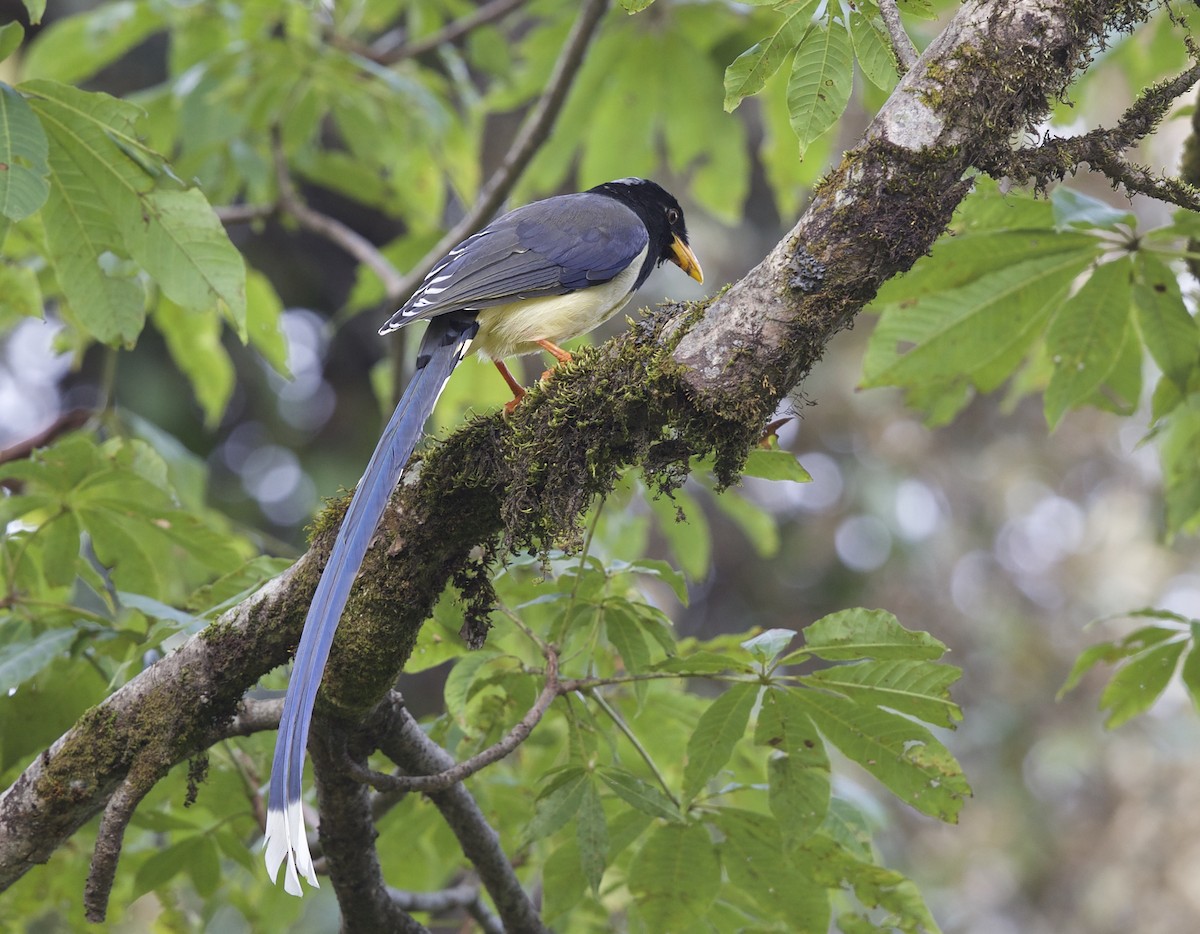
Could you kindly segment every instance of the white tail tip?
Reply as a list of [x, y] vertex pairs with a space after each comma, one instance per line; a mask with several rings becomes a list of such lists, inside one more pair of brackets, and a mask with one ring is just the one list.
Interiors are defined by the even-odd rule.
[[273, 881], [277, 882], [279, 867], [285, 863], [284, 888], [287, 893], [299, 897], [304, 895], [300, 880], [301, 874], [313, 888], [319, 887], [307, 841], [301, 805], [298, 800], [287, 803], [284, 809], [268, 808], [264, 839], [265, 861], [268, 872]]

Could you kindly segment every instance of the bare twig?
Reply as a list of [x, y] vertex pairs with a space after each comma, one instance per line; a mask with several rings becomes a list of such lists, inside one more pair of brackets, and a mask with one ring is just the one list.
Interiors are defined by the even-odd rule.
[[277, 139], [273, 144], [276, 175], [279, 188], [279, 209], [291, 216], [303, 227], [331, 241], [372, 270], [382, 283], [388, 300], [395, 302], [403, 292], [405, 281], [387, 258], [367, 239], [344, 223], [309, 207], [300, 197], [291, 178], [282, 149]]
[[1129, 194], [1140, 193], [1192, 210], [1200, 210], [1200, 188], [1183, 179], [1154, 174], [1150, 169], [1127, 161], [1122, 155], [1155, 130], [1177, 99], [1200, 82], [1200, 61], [1178, 75], [1146, 89], [1122, 115], [1114, 127], [1097, 129], [1075, 137], [1061, 138], [1048, 137], [1036, 146], [1026, 147], [1005, 155], [995, 166], [984, 166], [987, 171], [1006, 175], [1023, 184], [1031, 183], [1041, 189], [1075, 171], [1083, 163], [1106, 176], [1115, 187], [1119, 185]]
[[493, 0], [482, 5], [471, 14], [449, 23], [436, 32], [424, 38], [407, 43], [402, 30], [392, 30], [377, 39], [363, 54], [379, 64], [388, 65], [424, 54], [444, 44], [456, 42], [478, 27], [488, 24], [504, 16], [521, 5], [526, 0]]
[[919, 54], [903, 25], [896, 0], [879, 0], [878, 4], [881, 15], [890, 37], [892, 49], [900, 66], [901, 74], [907, 73], [913, 66], [919, 58]]
[[489, 765], [509, 755], [529, 736], [560, 692], [557, 671], [558, 660], [555, 652], [547, 647], [546, 656], [546, 682], [542, 691], [529, 711], [501, 740], [472, 757], [434, 774], [404, 775], [390, 775], [349, 764], [349, 771], [354, 778], [383, 792], [412, 791], [428, 793], [443, 790], [462, 781]]
[[153, 786], [158, 776], [151, 780], [134, 782], [130, 777], [124, 780], [110, 798], [103, 812], [84, 893], [84, 906], [87, 921], [99, 924], [105, 920], [108, 903], [122, 847], [124, 833], [138, 804]]
[[[428, 795], [456, 837], [466, 857], [471, 861], [484, 887], [490, 895], [506, 931], [534, 934], [549, 934], [500, 845], [497, 835], [464, 785], [460, 783]], [[394, 694], [378, 710], [383, 719], [380, 749], [410, 775], [426, 775], [445, 771], [455, 766], [453, 757], [429, 738]]]

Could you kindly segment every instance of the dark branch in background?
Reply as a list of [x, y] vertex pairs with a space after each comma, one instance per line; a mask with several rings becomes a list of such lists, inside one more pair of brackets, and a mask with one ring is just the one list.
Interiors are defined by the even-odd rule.
[[523, 4], [526, 0], [491, 0], [467, 16], [449, 23], [436, 32], [426, 37], [410, 42], [405, 41], [406, 37], [403, 30], [392, 30], [377, 39], [363, 54], [381, 65], [391, 65], [405, 59], [419, 56], [446, 44], [455, 43], [475, 29], [499, 19]]
[[214, 210], [219, 220], [224, 224], [228, 226], [243, 224], [270, 217], [277, 213], [279, 209], [277, 205], [235, 204], [215, 207]]
[[1048, 136], [1041, 144], [1017, 150], [994, 166], [984, 167], [990, 172], [1007, 176], [1021, 184], [1031, 184], [1040, 190], [1076, 171], [1085, 163], [1108, 178], [1116, 188], [1119, 184], [1129, 194], [1142, 194], [1195, 211], [1200, 211], [1200, 190], [1195, 179], [1179, 178], [1157, 175], [1147, 168], [1126, 161], [1121, 154], [1135, 146], [1155, 130], [1179, 97], [1191, 90], [1200, 80], [1200, 61], [1179, 75], [1146, 89], [1124, 113], [1112, 129], [1100, 128], [1075, 137], [1059, 138]]
[[388, 888], [388, 894], [399, 907], [406, 911], [436, 914], [446, 913], [456, 909], [463, 909], [475, 919], [486, 934], [504, 934], [504, 930], [499, 921], [482, 903], [478, 886], [473, 884], [461, 884], [451, 888], [429, 893], [416, 893]]
[[[1193, 105], [1191, 120], [1191, 132], [1185, 142], [1180, 169], [1180, 177], [1187, 184], [1200, 188], [1200, 93]], [[1187, 267], [1194, 277], [1200, 278], [1200, 240], [1191, 237], [1186, 248], [1191, 255], [1186, 260]]]
[[902, 22], [896, 0], [877, 0], [881, 16], [889, 35], [893, 52], [900, 66], [900, 74], [907, 73], [915, 64], [918, 59], [919, 55]]
[[360, 262], [370, 268], [380, 280], [389, 299], [394, 299], [399, 293], [403, 285], [403, 281], [394, 266], [370, 241], [342, 222], [312, 209], [300, 198], [294, 186], [280, 142], [276, 137], [272, 143], [279, 196], [279, 206], [282, 211], [290, 215], [303, 227], [332, 241]]

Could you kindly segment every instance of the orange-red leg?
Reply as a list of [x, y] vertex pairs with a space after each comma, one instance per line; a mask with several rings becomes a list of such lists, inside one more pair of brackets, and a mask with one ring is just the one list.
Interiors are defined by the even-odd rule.
[[559, 363], [570, 363], [573, 358], [570, 352], [566, 351], [549, 340], [540, 339], [535, 342], [554, 357]]
[[513, 394], [514, 398], [504, 405], [505, 414], [510, 414], [520, 402], [524, 396], [526, 391], [513, 376], [504, 363], [500, 360], [492, 361]]

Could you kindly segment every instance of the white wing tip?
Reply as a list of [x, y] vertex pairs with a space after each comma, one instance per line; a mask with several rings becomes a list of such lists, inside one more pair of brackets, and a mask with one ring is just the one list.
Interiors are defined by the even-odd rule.
[[266, 868], [273, 882], [277, 882], [279, 867], [285, 863], [284, 888], [287, 893], [299, 897], [304, 894], [300, 881], [301, 874], [312, 888], [320, 888], [308, 846], [300, 801], [287, 802], [284, 810], [268, 807], [264, 844]]

